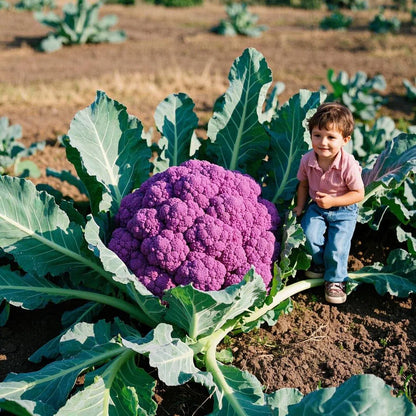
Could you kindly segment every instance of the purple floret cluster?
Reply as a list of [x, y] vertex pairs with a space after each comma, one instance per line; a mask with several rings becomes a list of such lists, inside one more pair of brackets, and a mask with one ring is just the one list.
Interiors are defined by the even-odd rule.
[[281, 219], [274, 204], [260, 197], [261, 188], [250, 176], [228, 170], [206, 161], [191, 160], [150, 177], [138, 190], [123, 198], [116, 218], [117, 226], [109, 243], [109, 248], [117, 254], [154, 295], [161, 297], [164, 291], [173, 287], [192, 283], [195, 288], [205, 291], [222, 289], [230, 285], [240, 282], [251, 266], [261, 275], [267, 288], [272, 279], [271, 269], [281, 247], [275, 236]]

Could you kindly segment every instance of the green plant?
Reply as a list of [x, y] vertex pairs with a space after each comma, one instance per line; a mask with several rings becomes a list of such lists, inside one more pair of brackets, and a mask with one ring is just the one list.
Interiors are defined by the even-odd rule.
[[328, 16], [321, 20], [320, 24], [320, 28], [324, 29], [325, 30], [344, 30], [348, 28], [351, 24], [352, 22], [352, 17], [348, 16], [345, 15], [340, 12], [337, 11]]
[[27, 148], [20, 142], [18, 141], [22, 135], [22, 130], [20, 125], [9, 125], [9, 121], [7, 117], [0, 117], [0, 174], [11, 173], [17, 176], [25, 177], [29, 176], [34, 177], [40, 177], [40, 172], [36, 165], [31, 161], [21, 159], [32, 155], [39, 150], [43, 149], [46, 143], [42, 142], [38, 142], [33, 144]]
[[[357, 71], [350, 79], [346, 71], [340, 71], [337, 76], [332, 68], [327, 71], [327, 78], [331, 86], [333, 91], [328, 94], [327, 101], [339, 101], [348, 107], [352, 112], [355, 118], [366, 121], [374, 119], [379, 108], [386, 102], [385, 98], [381, 96], [378, 91], [383, 91], [386, 87], [386, 83], [383, 75], [377, 75], [372, 78], [368, 78], [367, 74], [362, 71]], [[328, 91], [323, 86], [323, 91]]]
[[10, 7], [9, 3], [8, 2], [4, 0], [0, 0], [0, 10], [2, 10], [9, 9]]
[[[395, 224], [396, 231], [399, 241], [406, 242], [412, 255], [416, 254], [416, 243], [412, 233], [404, 231], [403, 226], [407, 229], [416, 228], [416, 213], [414, 204], [416, 199], [416, 184], [414, 178], [415, 162], [413, 158], [416, 153], [416, 135], [408, 135], [401, 133], [391, 141], [386, 142], [384, 150], [377, 158], [370, 159], [367, 167], [363, 169], [363, 179], [366, 186], [366, 194], [359, 211], [359, 222], [368, 223], [372, 228], [377, 230], [386, 212], [390, 212], [398, 220], [399, 224]], [[404, 168], [400, 173], [394, 169], [398, 164]], [[398, 149], [395, 145], [400, 145], [402, 154], [397, 153]], [[369, 187], [369, 181], [374, 183]], [[400, 140], [407, 137], [405, 141]]]
[[381, 346], [385, 348], [386, 346], [387, 348], [388, 343], [388, 339], [386, 338], [381, 338], [380, 341], [379, 340]]
[[[394, 188], [379, 198], [376, 192], [369, 200], [362, 203], [361, 214], [368, 225], [374, 229], [378, 230], [386, 213], [390, 213], [390, 223], [395, 222], [394, 227], [399, 242], [407, 242], [409, 251], [416, 254], [416, 241], [413, 237], [412, 229], [416, 227], [416, 212], [414, 208], [416, 203], [416, 185], [411, 167], [408, 172], [403, 178], [399, 179], [401, 185]], [[363, 165], [371, 166], [375, 161], [378, 154], [390, 152], [389, 147], [392, 141], [404, 132], [396, 128], [394, 120], [389, 117], [381, 117], [375, 121], [374, 125], [370, 128], [368, 124], [357, 123], [355, 127], [352, 139], [347, 146], [347, 150], [355, 156], [360, 162]], [[392, 179], [391, 175], [387, 173], [386, 180]]]
[[415, 84], [412, 84], [409, 80], [405, 79], [404, 78], [403, 83], [406, 89], [406, 98], [411, 101], [416, 101], [416, 77], [415, 79]]
[[401, 22], [398, 18], [394, 16], [390, 18], [387, 18], [384, 13], [386, 13], [382, 7], [376, 16], [370, 21], [369, 26], [370, 31], [381, 34], [390, 33], [395, 33], [399, 32], [401, 26]]
[[103, 3], [99, 1], [91, 5], [85, 0], [77, 0], [77, 4], [69, 3], [65, 4], [63, 8], [63, 19], [52, 12], [47, 13], [39, 12], [35, 12], [34, 17], [41, 23], [51, 27], [54, 31], [41, 41], [40, 46], [40, 50], [47, 52], [53, 52], [65, 45], [108, 42], [113, 43], [123, 42], [126, 38], [125, 33], [121, 30], [110, 31], [109, 28], [117, 23], [117, 18], [114, 14], [105, 16], [100, 20], [98, 16], [99, 10]]
[[105, 0], [105, 4], [122, 4], [128, 6], [133, 5], [135, 4], [135, 0]]
[[200, 5], [203, 3], [203, 0], [158, 0], [154, 3], [156, 4], [160, 4], [166, 7], [190, 7]]
[[301, 0], [300, 3], [299, 7], [304, 9], [311, 10], [318, 10], [322, 7], [323, 1], [324, 0]]
[[[213, 401], [213, 415], [294, 414], [316, 415], [338, 406], [353, 406], [358, 413], [380, 414], [380, 410], [405, 416], [413, 416], [415, 408], [405, 397], [395, 398], [382, 380], [369, 374], [353, 377], [338, 388], [322, 389], [304, 397], [297, 389], [285, 389], [268, 394], [254, 376], [217, 360], [217, 348], [224, 338], [236, 332], [253, 330], [263, 324], [274, 324], [279, 315], [290, 307], [290, 297], [299, 292], [323, 284], [323, 279], [311, 279], [289, 283], [288, 279], [310, 264], [302, 248], [303, 234], [291, 210], [287, 210], [282, 230], [282, 250], [274, 269], [272, 285], [267, 290], [262, 279], [252, 267], [242, 281], [223, 290], [202, 292], [189, 285], [176, 287], [166, 291], [161, 299], [151, 294], [108, 245], [122, 198], [147, 181], [153, 169], [166, 169], [176, 162], [171, 156], [183, 141], [183, 122], [196, 118], [189, 98], [181, 94], [172, 94], [158, 107], [157, 126], [163, 136], [155, 166], [150, 163], [151, 149], [140, 121], [127, 113], [126, 108], [99, 91], [93, 104], [75, 115], [64, 141], [68, 159], [74, 166], [89, 200], [89, 210], [84, 216], [74, 201], [62, 200], [36, 188], [31, 181], [7, 176], [0, 177], [0, 244], [5, 253], [13, 258], [14, 268], [4, 265], [0, 267], [0, 294], [3, 301], [19, 307], [37, 309], [50, 302], [59, 303], [71, 299], [83, 300], [82, 305], [68, 314], [63, 332], [33, 354], [30, 360], [39, 363], [46, 358], [47, 364], [38, 371], [25, 374], [10, 374], [0, 385], [0, 409], [19, 415], [60, 416], [78, 414], [156, 415], [157, 405], [152, 397], [156, 381], [141, 366], [143, 355], [150, 367], [156, 368], [159, 379], [168, 385], [178, 385], [193, 381], [205, 386]], [[276, 111], [269, 121], [261, 121], [266, 92], [272, 81], [271, 72], [263, 56], [254, 49], [247, 49], [233, 64], [229, 74], [230, 87], [214, 104], [214, 113], [208, 124], [207, 140], [198, 139], [195, 132], [187, 132], [183, 154], [215, 163], [227, 169], [248, 173], [259, 182], [266, 198], [282, 207], [289, 207], [296, 189], [295, 175], [301, 156], [308, 148], [308, 136], [305, 120], [326, 97], [321, 93], [302, 90]], [[351, 274], [350, 289], [363, 282], [374, 284], [378, 293], [405, 296], [416, 291], [416, 258], [403, 250], [391, 252], [386, 265], [377, 264]], [[397, 182], [380, 184], [380, 167], [398, 178], [407, 172], [409, 161], [416, 160], [412, 148], [403, 148], [403, 143], [414, 143], [415, 137], [406, 135], [398, 138], [391, 144], [394, 154], [381, 154], [370, 189], [380, 186], [379, 192], [397, 186]], [[100, 319], [98, 314], [105, 305], [114, 313], [106, 312], [107, 321]], [[73, 389], [78, 376], [85, 376], [84, 386]]]
[[258, 16], [248, 11], [246, 3], [232, 3], [226, 6], [227, 19], [222, 19], [219, 25], [213, 28], [212, 31], [219, 34], [228, 36], [243, 35], [251, 37], [259, 37], [263, 31], [264, 31], [268, 28], [263, 25], [257, 26]]
[[369, 5], [367, 0], [326, 0], [326, 5], [329, 10], [333, 10], [336, 11], [340, 9], [347, 9], [356, 11], [359, 10], [365, 10], [369, 8]]
[[[403, 388], [398, 391], [398, 395], [400, 396], [404, 395], [409, 401], [412, 401], [412, 394], [414, 387], [410, 386], [412, 385], [410, 384], [415, 382], [413, 374], [408, 374], [404, 379], [403, 384]], [[404, 369], [403, 365], [400, 369], [399, 374], [402, 378], [404, 375]]]
[[15, 9], [34, 11], [39, 11], [43, 9], [48, 8], [52, 9], [56, 7], [55, 1], [53, 0], [22, 0], [15, 4]]
[[265, 4], [271, 6], [291, 6], [291, 0], [265, 0]]
[[353, 153], [357, 160], [364, 164], [371, 162], [370, 157], [375, 157], [383, 151], [387, 142], [391, 141], [391, 140], [402, 132], [398, 128], [397, 130], [394, 120], [391, 118], [386, 116], [376, 119], [372, 127], [367, 124], [361, 123], [356, 123], [351, 141], [347, 145], [346, 149], [351, 153]]

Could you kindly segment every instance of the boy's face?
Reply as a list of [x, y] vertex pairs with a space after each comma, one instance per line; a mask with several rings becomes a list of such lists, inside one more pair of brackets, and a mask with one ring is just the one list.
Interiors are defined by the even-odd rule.
[[321, 129], [318, 127], [313, 127], [311, 134], [312, 147], [316, 154], [319, 161], [325, 161], [332, 162], [335, 158], [343, 146], [348, 143], [351, 137], [350, 136], [344, 137], [342, 133], [335, 129], [331, 126], [326, 126], [326, 128]]

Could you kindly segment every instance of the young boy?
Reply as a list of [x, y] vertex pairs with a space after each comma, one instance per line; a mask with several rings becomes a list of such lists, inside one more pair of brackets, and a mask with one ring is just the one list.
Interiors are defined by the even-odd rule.
[[345, 287], [345, 282], [348, 278], [347, 265], [352, 236], [355, 228], [358, 209], [356, 204], [364, 198], [364, 186], [361, 176], [361, 168], [353, 156], [347, 153], [343, 148], [349, 141], [353, 132], [354, 122], [352, 114], [348, 108], [338, 103], [323, 103], [307, 123], [311, 135], [312, 149], [302, 157], [297, 175], [299, 182], [297, 194], [297, 204], [294, 210], [297, 216], [301, 215], [309, 196], [312, 201], [308, 206], [301, 222], [306, 238], [306, 248], [312, 256], [311, 268], [306, 272], [306, 276], [312, 278], [324, 277], [325, 283], [325, 298], [328, 303], [339, 304], [346, 302], [347, 297]]

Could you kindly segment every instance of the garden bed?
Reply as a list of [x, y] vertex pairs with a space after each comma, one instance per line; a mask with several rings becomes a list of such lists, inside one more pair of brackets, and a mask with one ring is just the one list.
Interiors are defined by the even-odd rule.
[[[101, 89], [128, 107], [128, 111], [142, 120], [147, 130], [152, 126], [154, 109], [165, 96], [178, 90], [188, 93], [196, 103], [196, 111], [201, 119], [200, 132], [204, 134], [204, 120], [211, 114], [214, 101], [227, 87], [227, 74], [232, 61], [248, 46], [256, 47], [266, 58], [273, 71], [274, 80], [287, 84], [281, 101], [303, 88], [316, 90], [326, 82], [326, 69], [345, 70], [351, 74], [361, 69], [371, 75], [381, 73], [387, 80], [385, 95], [389, 100], [380, 112], [410, 124], [414, 119], [414, 108], [404, 97], [403, 78], [413, 79], [416, 62], [411, 50], [414, 34], [408, 33], [386, 37], [373, 36], [358, 23], [347, 38], [344, 33], [318, 31], [317, 23], [326, 11], [309, 11], [281, 8], [254, 7], [260, 18], [270, 28], [260, 39], [234, 38], [226, 39], [208, 31], [224, 14], [223, 5], [211, 4], [186, 10], [172, 10], [141, 4], [130, 8], [106, 6], [105, 11], [119, 15], [119, 25], [127, 31], [128, 41], [119, 45], [82, 46], [63, 49], [52, 54], [41, 54], [32, 48], [47, 31], [27, 14], [10, 11], [0, 13], [5, 24], [0, 25], [0, 72], [2, 99], [0, 103], [0, 116], [8, 116], [11, 122], [23, 126], [23, 143], [47, 140], [47, 146], [31, 158], [43, 173], [34, 183], [48, 182], [75, 199], [80, 197], [73, 188], [45, 176], [46, 168], [72, 170], [56, 137], [67, 132], [73, 115], [93, 101], [96, 89]], [[235, 365], [257, 376], [268, 392], [284, 387], [295, 387], [305, 394], [322, 387], [337, 386], [355, 374], [369, 373], [377, 375], [394, 388], [396, 394], [406, 394], [416, 401], [416, 317], [415, 295], [405, 299], [377, 295], [372, 287], [364, 285], [351, 294], [345, 305], [331, 306], [325, 303], [320, 287], [293, 297], [293, 312], [281, 317], [275, 326], [262, 328], [227, 339], [220, 347], [233, 350]], [[25, 372], [40, 368], [26, 360], [34, 351], [58, 333], [60, 313], [70, 305], [64, 304], [35, 311], [24, 311], [13, 308], [9, 322], [0, 329], [0, 381], [10, 372]], [[354, 237], [349, 266], [354, 270], [378, 261], [385, 262], [389, 252], [398, 246], [387, 217], [378, 232], [370, 231], [368, 226], [358, 226]], [[210, 412], [211, 402], [204, 389], [194, 385], [167, 387], [158, 382], [155, 396], [159, 404], [158, 415], [204, 415]], [[359, 22], [365, 22], [372, 12], [359, 14]]]

